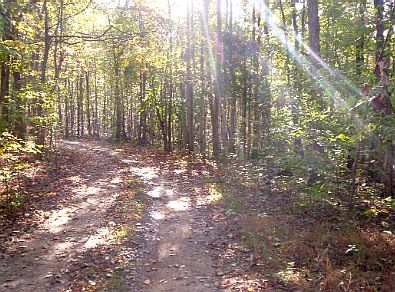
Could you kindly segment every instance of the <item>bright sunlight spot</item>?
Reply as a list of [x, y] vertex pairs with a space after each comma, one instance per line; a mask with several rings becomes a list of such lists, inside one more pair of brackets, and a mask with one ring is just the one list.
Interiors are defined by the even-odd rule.
[[221, 190], [219, 188], [217, 184], [211, 184], [209, 187], [209, 194], [207, 198], [207, 199], [209, 202], [210, 203], [215, 203], [221, 201], [223, 198], [223, 194]]
[[175, 211], [184, 211], [189, 209], [190, 207], [190, 203], [188, 198], [184, 197], [181, 198], [177, 200], [172, 200], [168, 202], [166, 206]]

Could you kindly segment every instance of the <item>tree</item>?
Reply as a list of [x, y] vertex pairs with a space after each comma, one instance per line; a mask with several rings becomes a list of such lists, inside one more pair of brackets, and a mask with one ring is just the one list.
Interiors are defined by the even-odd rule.
[[[8, 49], [2, 58], [1, 71], [0, 97], [2, 122], [1, 129], [3, 130], [9, 127], [10, 120], [9, 113], [10, 84], [10, 65], [11, 59], [10, 54], [10, 50]], [[13, 34], [11, 10], [12, 0], [4, 0], [4, 9], [0, 10], [3, 17], [3, 34], [2, 39], [4, 43], [6, 43], [13, 40]]]

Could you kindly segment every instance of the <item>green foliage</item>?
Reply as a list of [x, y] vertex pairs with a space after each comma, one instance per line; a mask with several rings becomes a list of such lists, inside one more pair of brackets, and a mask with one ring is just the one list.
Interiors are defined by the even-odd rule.
[[9, 205], [12, 209], [16, 209], [21, 208], [25, 205], [26, 201], [26, 196], [23, 194], [18, 192], [14, 194], [11, 201]]
[[[34, 142], [30, 141], [25, 141], [21, 139], [17, 138], [13, 135], [7, 132], [4, 132], [0, 134], [0, 156], [4, 155], [10, 157], [16, 157], [12, 155], [20, 155], [24, 153], [28, 153], [35, 154], [41, 153], [42, 150], [40, 146], [36, 145]], [[14, 160], [17, 158], [13, 158]]]
[[41, 148], [31, 141], [26, 141], [19, 139], [7, 132], [3, 132], [0, 136], [0, 160], [2, 167], [0, 170], [0, 185], [4, 186], [0, 194], [0, 206], [8, 212], [13, 212], [23, 207], [26, 202], [26, 197], [25, 193], [18, 189], [18, 185], [14, 181], [22, 170], [32, 167], [30, 166], [32, 165], [22, 159], [24, 155], [41, 153]]
[[265, 236], [254, 231], [247, 231], [242, 234], [242, 243], [249, 248], [259, 252], [261, 256], [265, 257], [268, 253], [268, 250], [265, 244], [266, 244], [266, 240]]
[[11, 52], [10, 48], [3, 43], [0, 43], [0, 62], [3, 62], [7, 60], [11, 53]]
[[120, 272], [119, 271], [115, 271], [115, 272], [111, 274], [111, 288], [115, 290], [115, 291], [118, 290], [122, 289], [124, 286], [124, 280]]
[[282, 170], [286, 173], [289, 173], [294, 174], [300, 177], [306, 177], [308, 173], [309, 168], [310, 168], [309, 162], [310, 161], [305, 158], [298, 157], [292, 156], [284, 156], [282, 160], [280, 166]]
[[3, 209], [6, 214], [12, 214], [16, 212], [21, 209], [23, 209], [27, 201], [26, 194], [22, 192], [16, 191], [16, 192], [8, 194], [4, 200], [4, 194], [0, 199], [0, 209]]
[[377, 216], [379, 213], [379, 212], [376, 208], [373, 208], [369, 209], [362, 214], [367, 217], [368, 217], [368, 218]]
[[306, 193], [306, 194], [310, 201], [316, 202], [321, 200], [327, 197], [328, 195], [329, 188], [329, 184], [326, 182], [318, 182], [307, 188]]
[[251, 160], [262, 160], [260, 159], [264, 158], [264, 154], [262, 150], [263, 149], [258, 148], [254, 148], [251, 150], [251, 154], [250, 156]]

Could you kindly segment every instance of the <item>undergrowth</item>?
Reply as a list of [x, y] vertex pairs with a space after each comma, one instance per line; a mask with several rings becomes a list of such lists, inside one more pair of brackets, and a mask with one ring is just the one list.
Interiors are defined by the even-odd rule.
[[[294, 165], [277, 176], [273, 176], [272, 193], [268, 194], [266, 185], [261, 176], [262, 170], [249, 164], [235, 163], [225, 165], [222, 169], [224, 181], [216, 187], [222, 191], [223, 200], [221, 202], [237, 220], [237, 227], [241, 232], [240, 242], [255, 253], [260, 262], [262, 275], [268, 274], [280, 284], [306, 291], [348, 291], [352, 290], [383, 291], [395, 291], [395, 243], [393, 219], [394, 211], [394, 200], [374, 195], [368, 197], [359, 191], [356, 206], [351, 212], [346, 206], [348, 184], [343, 183], [347, 177], [340, 177], [338, 181], [319, 180], [309, 185], [302, 175], [294, 175]], [[232, 212], [235, 202], [237, 202], [237, 212]]]
[[27, 201], [26, 193], [21, 186], [20, 180], [23, 175], [23, 172], [32, 168], [33, 164], [34, 155], [41, 153], [42, 149], [32, 141], [19, 139], [7, 132], [3, 132], [0, 136], [0, 213], [7, 216], [11, 215], [24, 207]]

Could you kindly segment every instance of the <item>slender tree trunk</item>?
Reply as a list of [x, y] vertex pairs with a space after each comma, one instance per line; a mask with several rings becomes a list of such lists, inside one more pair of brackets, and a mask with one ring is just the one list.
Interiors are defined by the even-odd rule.
[[[288, 45], [289, 39], [288, 34], [286, 28], [287, 24], [282, 0], [279, 0], [279, 4], [280, 8], [282, 22], [284, 35], [285, 39], [286, 57], [286, 62], [285, 62], [287, 77], [287, 85], [289, 90], [291, 90], [290, 71], [290, 62], [289, 43]], [[290, 97], [291, 93], [291, 91], [289, 95]]]
[[159, 123], [159, 127], [161, 131], [162, 136], [163, 150], [167, 152], [168, 147], [168, 143], [167, 139], [168, 137], [166, 131], [166, 129], [167, 131], [165, 117], [166, 119], [166, 114], [165, 112], [161, 113], [161, 108], [163, 105], [164, 96], [166, 95], [166, 91], [165, 90], [166, 84], [162, 84], [165, 83], [161, 81], [161, 87], [162, 87], [160, 91], [160, 103], [155, 105], [156, 115]]
[[[356, 53], [355, 57], [356, 71], [356, 75], [358, 76], [362, 76], [362, 69], [364, 65], [364, 56], [365, 36], [365, 32], [362, 32], [359, 36], [356, 42], [355, 53]], [[364, 21], [365, 16], [366, 4], [366, 0], [362, 0], [359, 4], [359, 22], [361, 26], [361, 27], [365, 27], [365, 19]]]
[[[226, 40], [223, 36], [222, 28], [222, 17], [220, 13], [219, 15], [217, 9], [217, 18], [219, 17], [221, 20], [219, 23], [217, 19], [217, 28], [218, 40], [218, 49], [217, 53], [219, 54], [219, 85], [221, 94], [220, 95], [220, 103], [219, 107], [220, 121], [220, 128], [222, 151], [222, 156], [226, 157], [226, 152], [228, 148], [228, 125], [227, 121], [228, 99], [228, 94], [229, 89], [227, 85], [227, 74], [226, 70], [227, 64], [226, 55]], [[225, 24], [224, 31], [226, 31], [228, 9], [226, 7]], [[216, 2], [221, 4], [222, 0]]]
[[169, 70], [169, 88], [168, 92], [167, 111], [167, 126], [166, 124], [167, 130], [166, 129], [167, 136], [167, 141], [168, 145], [167, 152], [171, 152], [172, 150], [172, 130], [173, 108], [173, 60], [172, 62], [173, 54], [173, 37], [172, 16], [171, 9], [170, 0], [168, 0], [167, 5], [168, 3], [168, 12], [170, 31], [170, 48], [168, 56]]
[[248, 141], [247, 137], [247, 116], [248, 104], [247, 99], [248, 101], [248, 97], [247, 66], [247, 60], [246, 49], [244, 52], [243, 73], [244, 77], [243, 78], [243, 94], [242, 98], [241, 119], [241, 125], [242, 147], [242, 156], [243, 160], [248, 158], [247, 145]]
[[47, 4], [47, 0], [44, 0], [43, 3], [44, 23], [44, 50], [43, 59], [41, 65], [41, 83], [45, 84], [46, 80], [46, 77], [47, 67], [49, 56], [50, 51], [51, 39], [49, 33], [49, 14]]
[[[320, 34], [319, 11], [319, 7], [318, 0], [308, 0], [308, 18], [309, 40], [309, 46], [311, 50], [310, 54], [313, 60], [320, 56]], [[318, 84], [315, 85], [317, 89], [312, 91], [313, 100], [317, 101], [320, 107], [320, 111], [324, 109], [322, 90]], [[312, 61], [313, 65], [317, 66], [312, 66], [311, 70], [317, 71], [320, 67], [319, 63], [316, 61]]]
[[68, 88], [68, 94], [65, 95], [65, 101], [64, 99], [65, 105], [65, 117], [64, 132], [64, 136], [67, 140], [70, 136], [69, 128], [70, 124], [70, 111], [69, 107], [70, 99], [72, 96], [70, 81], [70, 80], [68, 77], [65, 81], [65, 87]]
[[119, 59], [120, 58], [119, 53], [119, 45], [118, 43], [116, 48], [114, 44], [113, 52], [115, 76], [115, 94], [114, 98], [115, 106], [115, 113], [116, 117], [115, 126], [115, 139], [118, 140], [122, 139], [122, 101], [120, 93], [120, 76], [119, 72], [120, 68]]
[[251, 139], [253, 155], [257, 158], [259, 154], [260, 150], [261, 130], [261, 110], [262, 112], [261, 103], [261, 96], [260, 92], [261, 88], [261, 79], [259, 75], [260, 49], [260, 39], [257, 35], [256, 30], [259, 29], [260, 23], [260, 18], [257, 14], [256, 8], [257, 10], [256, 4], [254, 4], [252, 14], [252, 20], [253, 26], [251, 39], [252, 47], [253, 45], [251, 64], [252, 62], [252, 90], [254, 98], [253, 103], [253, 113], [254, 119], [252, 122], [252, 131], [253, 131]]
[[26, 137], [26, 125], [24, 117], [25, 117], [24, 102], [20, 97], [19, 95], [20, 91], [22, 88], [22, 79], [21, 74], [19, 71], [15, 71], [14, 73], [13, 71], [13, 85], [14, 83], [13, 89], [15, 98], [16, 114], [15, 128], [16, 136], [21, 139], [27, 138]]
[[306, 0], [302, 0], [302, 8], [301, 25], [301, 38], [303, 42], [305, 40], [306, 28]]
[[265, 7], [264, 12], [265, 10], [264, 17], [264, 31], [265, 35], [268, 35], [269, 33], [269, 19], [270, 13], [269, 4], [269, 0], [264, 0], [263, 3], [263, 4]]
[[185, 131], [186, 145], [188, 152], [193, 152], [194, 145], [193, 132], [194, 127], [193, 122], [193, 85], [191, 68], [192, 50], [193, 50], [192, 43], [193, 35], [192, 12], [192, 5], [191, 0], [187, 0], [187, 54], [186, 59], [187, 57], [186, 88], [186, 126]]
[[[375, 59], [376, 63], [377, 64], [385, 58], [385, 54], [382, 54], [383, 47], [385, 42], [384, 33], [385, 28], [383, 20], [384, 16], [384, 0], [374, 0], [374, 7], [376, 11], [376, 46]], [[380, 68], [376, 64], [375, 68], [375, 73], [377, 80], [380, 80]]]
[[94, 76], [94, 89], [95, 93], [94, 102], [95, 102], [94, 107], [94, 134], [96, 137], [100, 137], [99, 117], [98, 110], [98, 103], [99, 105], [98, 97], [98, 93], [97, 74], [97, 68], [96, 61], [95, 59], [94, 65], [95, 69]]
[[[167, 151], [170, 152], [172, 151], [172, 135], [173, 111], [173, 89], [172, 74], [170, 77], [170, 82], [169, 86], [170, 92], [169, 92], [168, 111], [167, 128], [167, 132], [166, 130], [168, 137], [167, 139], [168, 143], [168, 147]], [[172, 71], [171, 69], [170, 72]]]
[[139, 142], [142, 146], [143, 145], [147, 144], [147, 109], [145, 104], [146, 84], [146, 72], [143, 68], [140, 74], [140, 104], [140, 114], [139, 135]]
[[[10, 125], [10, 113], [9, 109], [10, 87], [10, 63], [11, 59], [9, 54], [6, 54], [1, 66], [1, 74], [0, 95], [1, 113], [1, 117], [0, 121], [4, 124], [0, 126], [0, 131], [6, 130]], [[12, 27], [12, 23], [10, 10], [11, 8], [12, 0], [5, 0], [4, 2], [5, 10], [5, 16], [3, 20], [3, 38], [2, 36], [3, 41], [13, 40], [12, 30], [13, 31]]]
[[[296, 89], [293, 94], [293, 101], [292, 118], [293, 122], [296, 127], [299, 125], [300, 105], [300, 101], [299, 101], [302, 96], [302, 90], [300, 76], [301, 72], [296, 64], [294, 64], [294, 88]], [[298, 22], [297, 13], [295, 5], [296, 0], [294, 0], [293, 5], [292, 18], [294, 33], [296, 37], [294, 47], [295, 45], [295, 53], [297, 58], [299, 54], [300, 44], [298, 39], [299, 35], [299, 29]], [[295, 137], [294, 142], [294, 153], [300, 157], [304, 157], [304, 152], [302, 139], [299, 137]]]
[[308, 0], [308, 16], [309, 38], [309, 44], [310, 48], [314, 53], [319, 54], [320, 50], [320, 28], [319, 19], [318, 8], [319, 8], [318, 4], [318, 0]]
[[85, 135], [84, 134], [84, 105], [83, 107], [84, 102], [83, 85], [83, 76], [81, 75], [79, 79], [79, 92], [78, 117], [78, 125], [79, 131], [78, 135], [81, 136]]
[[247, 154], [246, 158], [248, 161], [251, 157], [252, 141], [252, 111], [251, 107], [252, 103], [251, 94], [252, 96], [251, 87], [249, 87], [249, 91], [248, 94], [250, 97], [247, 101], [247, 143], [246, 154]]
[[[41, 64], [41, 84], [43, 85], [46, 83], [47, 79], [46, 75], [49, 56], [51, 44], [51, 40], [49, 32], [50, 27], [49, 26], [49, 21], [48, 2], [47, 0], [43, 0], [43, 6], [42, 11], [44, 18], [44, 47], [43, 58]], [[37, 136], [37, 143], [40, 145], [44, 145], [46, 136], [46, 124], [42, 124], [38, 125]], [[40, 117], [44, 117], [44, 111], [41, 99], [37, 103], [37, 112]]]
[[1, 82], [0, 93], [1, 111], [1, 120], [3, 123], [2, 127], [3, 126], [0, 130], [2, 131], [9, 127], [10, 119], [9, 106], [10, 88], [9, 90], [10, 82], [10, 72], [9, 61], [10, 63], [9, 57], [6, 57], [6, 59], [2, 65], [1, 68]]
[[107, 116], [108, 98], [108, 94], [107, 92], [106, 79], [104, 83], [104, 88], [103, 93], [104, 91], [103, 101], [102, 116], [102, 120], [101, 122], [103, 135], [106, 135], [107, 133]]
[[[73, 81], [70, 81], [70, 132], [71, 136], [75, 136], [75, 101], [74, 95], [75, 97], [75, 92], [77, 92], [74, 87]], [[76, 83], [78, 83], [77, 81]]]
[[233, 41], [234, 37], [233, 32], [233, 1], [229, 0], [229, 14], [228, 29], [229, 33], [228, 34], [229, 38], [230, 38], [228, 42], [229, 46], [228, 53], [229, 75], [230, 75], [229, 80], [230, 84], [229, 84], [231, 92], [230, 105], [229, 104], [230, 109], [229, 124], [229, 153], [236, 153], [236, 139], [237, 117], [237, 99], [236, 78], [234, 66], [233, 61], [233, 56], [234, 52], [233, 50], [234, 46]]
[[130, 139], [134, 139], [135, 135], [134, 134], [134, 114], [134, 99], [132, 94], [130, 92], [129, 107], [129, 121], [128, 138]]
[[[320, 56], [320, 34], [319, 11], [319, 7], [318, 0], [308, 0], [308, 18], [309, 40], [309, 46], [311, 51], [310, 53], [313, 65], [310, 70], [319, 72], [320, 67], [319, 62], [313, 60]], [[319, 84], [315, 84], [316, 89], [312, 91], [312, 99], [317, 101], [319, 105], [321, 112], [324, 108], [322, 90]]]
[[[213, 158], [220, 161], [221, 155], [221, 146], [219, 117], [220, 111], [219, 113], [220, 102], [222, 94], [221, 81], [222, 81], [221, 66], [221, 52], [222, 48], [221, 39], [221, 29], [222, 25], [221, 10], [221, 0], [217, 0], [216, 5], [217, 22], [216, 45], [217, 58], [216, 59], [215, 82], [215, 94], [212, 100], [211, 112], [212, 134]], [[206, 2], [206, 6], [208, 11], [208, 2]]]
[[200, 47], [201, 54], [200, 59], [200, 72], [201, 90], [199, 102], [199, 151], [202, 156], [206, 156], [206, 105], [205, 98], [207, 93], [206, 92], [207, 81], [205, 78], [204, 73], [205, 75], [204, 56], [205, 52], [203, 39], [202, 39]]
[[90, 94], [91, 96], [90, 89], [90, 78], [88, 70], [85, 75], [86, 87], [86, 113], [87, 125], [88, 135], [91, 136], [92, 134], [91, 113], [91, 103], [90, 98], [91, 100]]
[[[383, 113], [384, 119], [391, 119], [394, 113], [392, 103], [391, 103], [389, 87], [391, 84], [389, 80], [389, 69], [390, 61], [385, 47], [386, 43], [384, 35], [385, 28], [384, 21], [384, 0], [374, 0], [374, 7], [376, 11], [376, 51], [375, 58], [376, 62], [375, 71], [376, 78], [380, 83], [381, 88], [379, 93], [383, 106]], [[386, 149], [385, 154], [385, 163], [384, 167], [386, 172], [385, 185], [385, 192], [387, 196], [394, 196], [394, 171], [393, 167], [394, 163], [394, 149], [393, 138], [390, 136], [385, 138], [384, 144]], [[393, 10], [390, 15], [393, 16]]]
[[[62, 100], [61, 91], [59, 85], [60, 79], [59, 81], [60, 73], [62, 68], [62, 64], [64, 60], [65, 53], [62, 48], [63, 24], [63, 10], [64, 2], [65, 1], [61, 0], [59, 6], [56, 29], [55, 30], [55, 35], [54, 48], [53, 57], [55, 73], [54, 75], [55, 83], [55, 88], [57, 96], [58, 110], [58, 122], [61, 129], [63, 122], [62, 105], [65, 103]], [[59, 60], [57, 59], [59, 54]]]

